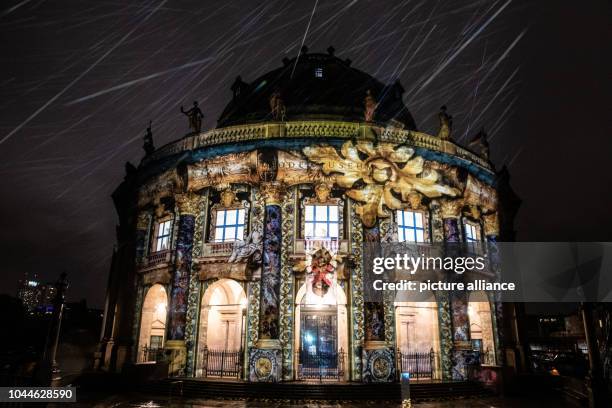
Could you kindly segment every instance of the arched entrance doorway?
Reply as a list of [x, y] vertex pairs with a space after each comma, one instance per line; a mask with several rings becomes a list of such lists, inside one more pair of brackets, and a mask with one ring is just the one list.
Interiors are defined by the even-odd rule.
[[143, 302], [140, 324], [138, 360], [142, 362], [151, 361], [156, 361], [163, 349], [165, 338], [168, 300], [166, 291], [163, 285], [159, 284], [155, 284], [148, 289]]
[[438, 320], [438, 307], [433, 291], [420, 293], [419, 299], [408, 301], [395, 301], [396, 338], [398, 367], [399, 372], [410, 372], [413, 379], [440, 379], [440, 340]]
[[202, 298], [201, 306], [196, 375], [208, 377], [239, 377], [241, 368], [242, 354], [244, 347], [245, 325], [245, 312], [247, 300], [243, 287], [233, 279], [220, 279], [208, 287]]
[[470, 292], [468, 307], [468, 313], [470, 325], [470, 337], [475, 349], [482, 351], [482, 364], [495, 364], [495, 346], [494, 339], [492, 315], [490, 303], [487, 295], [484, 291]]
[[340, 380], [348, 381], [349, 377], [348, 362], [348, 326], [346, 294], [341, 286], [334, 281], [323, 296], [312, 291], [312, 286], [307, 282], [303, 284], [296, 295], [295, 312], [295, 327], [294, 350], [296, 350], [294, 362], [295, 372], [295, 379], [317, 379]]

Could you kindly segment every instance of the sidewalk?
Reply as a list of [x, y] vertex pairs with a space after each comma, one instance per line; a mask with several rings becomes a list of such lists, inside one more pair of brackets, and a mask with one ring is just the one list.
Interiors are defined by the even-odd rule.
[[[135, 393], [113, 396], [82, 396], [77, 403], [55, 404], [48, 404], [50, 408], [68, 407], [73, 408], [163, 408], [264, 408], [350, 408], [365, 407], [388, 408], [398, 408], [402, 405], [394, 402], [368, 401], [290, 401], [268, 400], [225, 400], [166, 398], [158, 396], [151, 396]], [[519, 398], [503, 399], [496, 397], [489, 398], [478, 398], [416, 403], [413, 407], [424, 408], [537, 408], [544, 406], [554, 406], [558, 408], [575, 408], [579, 406], [563, 399], [554, 400], [550, 398], [542, 399], [533, 399]]]

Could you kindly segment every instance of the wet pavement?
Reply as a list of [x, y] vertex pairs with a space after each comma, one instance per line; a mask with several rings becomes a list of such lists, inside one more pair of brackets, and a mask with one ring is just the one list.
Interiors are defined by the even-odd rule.
[[[77, 403], [51, 404], [47, 406], [54, 408], [66, 407], [77, 408], [177, 408], [265, 408], [332, 408], [341, 407], [352, 408], [363, 407], [392, 408], [401, 407], [401, 404], [395, 402], [373, 401], [292, 401], [270, 400], [225, 400], [166, 398], [158, 396], [150, 396], [143, 394], [132, 393], [112, 396], [87, 396], [83, 398], [79, 398]], [[496, 397], [489, 397], [485, 398], [476, 398], [414, 403], [413, 407], [424, 408], [532, 408], [547, 406], [553, 406], [559, 408], [574, 408], [578, 405], [562, 399], [554, 400], [549, 398], [543, 399], [510, 398], [504, 399]]]

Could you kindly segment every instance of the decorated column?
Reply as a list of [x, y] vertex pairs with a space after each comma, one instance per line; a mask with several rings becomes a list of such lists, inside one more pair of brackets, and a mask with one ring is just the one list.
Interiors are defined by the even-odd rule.
[[166, 348], [171, 350], [170, 368], [170, 375], [182, 374], [185, 368], [186, 360], [186, 347], [185, 340], [189, 287], [191, 271], [193, 242], [198, 201], [194, 193], [176, 195], [176, 202], [179, 214], [178, 223], [178, 233], [176, 241], [176, 250], [174, 258], [174, 267], [168, 319]]
[[137, 264], [142, 263], [145, 258], [148, 254], [147, 247], [148, 237], [150, 229], [151, 214], [145, 211], [140, 211], [137, 218], [136, 233], [136, 260]]
[[[365, 344], [363, 352], [363, 382], [391, 382], [396, 380], [394, 349], [389, 347], [386, 341], [386, 327], [384, 294], [380, 292], [381, 298], [379, 301], [364, 302], [365, 322]], [[371, 262], [372, 256], [379, 256], [379, 247], [381, 240], [380, 221], [377, 220], [373, 226], [364, 226], [364, 244], [370, 256], [365, 258], [365, 262]]]
[[[451, 292], [449, 297], [452, 325], [452, 337], [453, 341], [452, 362], [452, 370], [451, 377], [455, 380], [462, 380], [466, 379], [466, 366], [469, 356], [469, 352], [471, 348], [469, 330], [468, 301], [468, 296], [467, 292]], [[459, 219], [463, 205], [463, 200], [442, 200], [441, 207], [445, 243], [449, 244], [446, 248], [446, 256], [452, 256], [459, 253], [459, 245], [461, 241], [461, 237]]]
[[272, 182], [261, 183], [261, 192], [265, 201], [264, 214], [263, 259], [263, 266], [261, 276], [259, 322], [259, 332], [257, 344], [251, 351], [249, 361], [249, 380], [254, 381], [270, 381], [275, 382], [281, 380], [282, 358], [281, 347], [279, 338], [280, 330], [280, 315], [279, 310], [281, 274], [281, 260], [282, 226], [281, 205], [283, 190], [280, 183]]
[[[489, 262], [492, 271], [495, 275], [495, 280], [501, 280], [501, 272], [500, 267], [501, 263], [499, 249], [497, 245], [497, 241], [499, 234], [499, 220], [497, 211], [482, 216], [484, 224], [484, 232], [487, 243], [487, 250]], [[494, 315], [493, 324], [494, 342], [496, 351], [495, 356], [497, 365], [503, 364], [503, 356], [501, 340], [503, 339], [503, 306], [500, 294], [496, 293], [493, 300], [492, 308]]]
[[282, 232], [281, 267], [280, 300], [279, 319], [280, 323], [279, 338], [283, 353], [282, 376], [283, 380], [293, 380], [294, 342], [294, 285], [293, 266], [289, 259], [290, 254], [294, 251], [294, 236], [297, 199], [297, 187], [290, 187], [284, 197], [282, 209]]

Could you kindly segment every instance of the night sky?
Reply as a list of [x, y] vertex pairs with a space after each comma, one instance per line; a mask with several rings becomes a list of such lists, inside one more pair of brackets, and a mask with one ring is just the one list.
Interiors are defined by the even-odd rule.
[[524, 201], [516, 221], [520, 241], [611, 241], [612, 175], [612, 135], [610, 131], [610, 7], [607, 1], [410, 1], [201, 1], [7, 0], [0, 7], [0, 193], [2, 273], [1, 291], [15, 296], [18, 280], [25, 273], [38, 273], [42, 280], [54, 280], [63, 269], [70, 274], [69, 299], [87, 298], [89, 305], [102, 306], [117, 220], [110, 195], [123, 178], [125, 161], [138, 164], [143, 155], [141, 138], [151, 118], [156, 146], [182, 137], [189, 129], [178, 108], [198, 100], [206, 116], [204, 128], [212, 128], [231, 95], [229, 88], [238, 74], [247, 82], [280, 65], [283, 57], [294, 58], [303, 42], [314, 52], [323, 52], [332, 44], [338, 57], [351, 59], [354, 66], [390, 83], [399, 77], [406, 91], [405, 100], [421, 131], [436, 134], [438, 108], [445, 103], [454, 118], [454, 137], [463, 144], [484, 125], [490, 136], [492, 159], [498, 169], [507, 164], [511, 172], [513, 188]]

